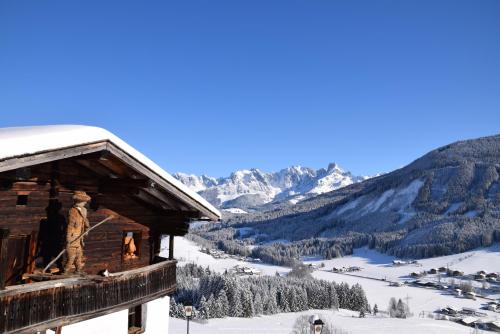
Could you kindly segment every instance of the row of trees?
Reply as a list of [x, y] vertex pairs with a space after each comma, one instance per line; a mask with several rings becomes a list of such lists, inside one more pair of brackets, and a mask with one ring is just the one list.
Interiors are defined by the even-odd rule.
[[193, 304], [195, 311], [195, 317], [201, 319], [230, 317], [251, 317], [263, 314], [274, 314], [284, 312], [296, 312], [311, 309], [332, 309], [344, 308], [358, 311], [365, 310], [369, 308], [365, 292], [359, 284], [351, 286], [345, 283], [339, 284], [311, 278], [300, 278], [273, 276], [251, 277], [242, 278], [228, 273], [222, 274], [216, 273], [193, 264], [189, 264], [185, 266], [177, 268], [177, 275], [178, 289], [171, 302], [170, 312], [172, 317], [184, 318], [183, 304], [188, 302]]

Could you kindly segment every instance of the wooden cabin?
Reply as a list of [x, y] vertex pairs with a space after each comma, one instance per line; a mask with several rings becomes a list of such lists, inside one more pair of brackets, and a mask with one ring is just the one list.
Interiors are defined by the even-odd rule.
[[[153, 162], [114, 135], [103, 129], [83, 126], [42, 126], [36, 127], [0, 129], [0, 333], [34, 333], [52, 330], [58, 333], [70, 334], [85, 328], [87, 333], [168, 333], [169, 295], [176, 290], [176, 262], [174, 258], [174, 237], [186, 234], [191, 220], [220, 220], [220, 213], [206, 201], [176, 180]], [[74, 191], [85, 191], [92, 199], [86, 206], [91, 227], [109, 216], [115, 217], [92, 230], [84, 239], [84, 275], [61, 272], [65, 256], [46, 268], [65, 247], [65, 234], [69, 210], [73, 205]], [[133, 253], [126, 245], [132, 238], [135, 245]], [[169, 248], [162, 251], [162, 240]]]

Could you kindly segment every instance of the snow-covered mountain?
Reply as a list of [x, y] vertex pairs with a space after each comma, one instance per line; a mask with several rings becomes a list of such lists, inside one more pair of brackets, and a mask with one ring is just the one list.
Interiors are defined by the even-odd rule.
[[242, 170], [235, 171], [228, 177], [215, 178], [204, 175], [200, 176], [181, 173], [173, 174], [176, 178], [193, 190], [197, 192], [211, 203], [222, 208], [254, 209], [268, 203], [288, 201], [292, 203], [296, 203], [307, 198], [343, 187], [367, 179], [367, 177], [353, 176], [350, 172], [342, 170], [336, 163], [330, 163], [327, 168], [315, 169], [299, 166], [294, 166], [283, 169], [277, 172], [264, 172], [258, 169]]

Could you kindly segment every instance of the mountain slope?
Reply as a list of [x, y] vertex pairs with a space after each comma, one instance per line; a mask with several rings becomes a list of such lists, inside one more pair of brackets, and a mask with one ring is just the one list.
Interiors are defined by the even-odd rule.
[[287, 202], [296, 203], [302, 200], [364, 180], [367, 177], [357, 177], [343, 170], [335, 163], [331, 163], [326, 169], [315, 170], [310, 168], [298, 166], [289, 167], [274, 173], [263, 172], [258, 169], [240, 170], [232, 173], [229, 177], [216, 179], [212, 177], [191, 175], [180, 173], [173, 174], [177, 179], [192, 189], [196, 191], [211, 203], [222, 208], [255, 209], [269, 203]]
[[432, 151], [401, 169], [306, 200], [294, 206], [283, 204], [266, 211], [243, 216], [230, 217], [228, 222], [254, 228], [260, 240], [280, 239], [284, 236], [295, 242], [311, 238], [320, 238], [325, 244], [319, 247], [323, 253], [335, 245], [326, 241], [347, 242], [350, 247], [365, 244], [396, 255], [424, 257], [459, 252], [479, 246], [485, 246], [500, 240], [500, 135], [457, 142]]

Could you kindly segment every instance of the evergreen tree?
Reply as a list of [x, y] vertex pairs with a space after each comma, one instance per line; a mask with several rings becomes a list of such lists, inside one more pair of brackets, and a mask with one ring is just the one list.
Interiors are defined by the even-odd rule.
[[338, 297], [339, 302], [339, 306], [340, 308], [349, 309], [350, 307], [348, 298], [350, 289], [349, 290], [349, 285], [344, 282], [339, 285], [336, 285], [336, 289]]
[[255, 296], [254, 301], [254, 309], [255, 315], [260, 315], [264, 313], [264, 307], [262, 299], [260, 294], [258, 292]]
[[278, 308], [276, 300], [276, 293], [273, 293], [269, 294], [264, 305], [264, 314], [269, 315], [275, 314], [278, 313]]
[[389, 302], [388, 312], [389, 312], [390, 317], [396, 317], [397, 309], [397, 302], [395, 298], [393, 297], [392, 297]]
[[171, 298], [170, 305], [170, 312], [169, 312], [171, 317], [183, 319], [185, 317], [183, 307], [182, 305], [178, 304], [174, 298]]
[[336, 290], [334, 285], [330, 285], [328, 289], [328, 293], [329, 307], [334, 309], [338, 309], [339, 307], [339, 302]]
[[253, 317], [255, 312], [254, 311], [253, 298], [252, 293], [248, 290], [246, 289], [242, 291], [241, 295], [241, 299], [243, 312], [242, 316], [248, 318], [249, 318]]
[[366, 310], [368, 303], [365, 293], [361, 286], [358, 284], [356, 284], [351, 287], [350, 295], [351, 297], [350, 309], [359, 311], [364, 310]]
[[377, 315], [378, 311], [378, 307], [376, 303], [373, 308], [373, 314], [376, 315]]
[[233, 297], [233, 301], [230, 308], [230, 316], [235, 317], [239, 317], [243, 316], [243, 312], [242, 308], [241, 299], [239, 291], [236, 290], [234, 293]]
[[210, 315], [208, 303], [204, 295], [203, 297], [202, 295], [199, 306], [199, 310], [197, 318], [200, 319], [209, 319]]
[[396, 307], [397, 311], [397, 315], [395, 315], [399, 318], [407, 318], [409, 315], [409, 310], [406, 304], [400, 299], [399, 299]]
[[224, 317], [229, 316], [229, 303], [225, 290], [221, 290], [218, 296], [218, 301], [220, 309], [220, 313], [221, 317]]
[[223, 317], [221, 315], [220, 308], [216, 300], [215, 299], [213, 294], [210, 294], [210, 296], [207, 302], [209, 313], [209, 318], [219, 318]]

